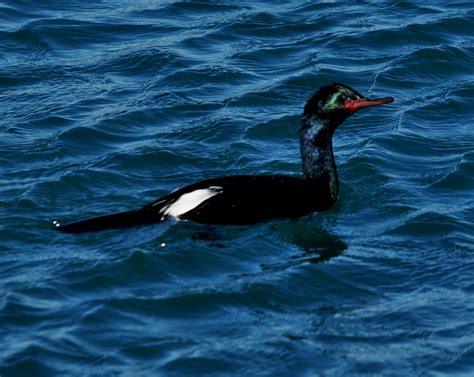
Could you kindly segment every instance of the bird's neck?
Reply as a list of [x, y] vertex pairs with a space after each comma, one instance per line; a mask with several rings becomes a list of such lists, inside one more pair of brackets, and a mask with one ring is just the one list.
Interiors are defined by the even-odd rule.
[[338, 180], [332, 145], [333, 128], [326, 124], [315, 116], [308, 116], [303, 118], [300, 130], [300, 147], [303, 165], [303, 170], [304, 178], [310, 180], [327, 182], [330, 198], [336, 200], [338, 193]]

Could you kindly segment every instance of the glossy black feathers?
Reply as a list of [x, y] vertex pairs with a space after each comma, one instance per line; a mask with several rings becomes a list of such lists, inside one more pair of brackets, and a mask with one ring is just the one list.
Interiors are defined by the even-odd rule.
[[55, 222], [58, 231], [70, 233], [78, 233], [157, 223], [170, 218], [193, 221], [206, 224], [252, 224], [272, 219], [298, 218], [316, 211], [327, 211], [336, 201], [338, 193], [338, 180], [332, 146], [332, 137], [335, 130], [345, 119], [355, 112], [350, 110], [392, 102], [393, 97], [369, 101], [354, 90], [342, 84], [335, 83], [319, 89], [305, 105], [299, 135], [304, 175], [300, 177], [276, 175], [262, 176], [230, 176], [211, 179], [195, 183], [175, 191], [140, 209], [92, 218], [65, 225]]

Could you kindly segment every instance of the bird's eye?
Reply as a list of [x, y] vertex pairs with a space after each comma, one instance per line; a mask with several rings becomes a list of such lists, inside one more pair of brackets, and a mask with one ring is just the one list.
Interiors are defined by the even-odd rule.
[[352, 102], [357, 100], [357, 98], [352, 96], [348, 96], [346, 97], [344, 102]]

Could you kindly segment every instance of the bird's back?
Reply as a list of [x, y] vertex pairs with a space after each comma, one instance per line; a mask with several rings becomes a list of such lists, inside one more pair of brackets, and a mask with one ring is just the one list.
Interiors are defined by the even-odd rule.
[[196, 222], [208, 224], [251, 224], [274, 218], [297, 218], [315, 211], [321, 211], [329, 209], [334, 202], [327, 194], [327, 180], [323, 178], [319, 180], [309, 180], [302, 178], [277, 175], [263, 176], [231, 176], [206, 180], [185, 187], [174, 192], [143, 208], [159, 214], [164, 217], [171, 216], [181, 219], [188, 219]]

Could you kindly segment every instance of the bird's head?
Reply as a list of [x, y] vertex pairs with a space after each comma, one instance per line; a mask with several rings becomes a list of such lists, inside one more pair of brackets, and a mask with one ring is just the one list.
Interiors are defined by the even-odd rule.
[[321, 87], [310, 99], [305, 106], [303, 116], [303, 120], [315, 117], [321, 122], [334, 130], [346, 119], [360, 109], [390, 103], [394, 101], [394, 97], [387, 97], [375, 99], [369, 99], [344, 84], [334, 83], [332, 85]]

